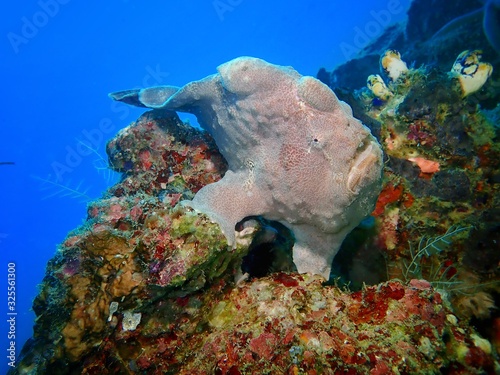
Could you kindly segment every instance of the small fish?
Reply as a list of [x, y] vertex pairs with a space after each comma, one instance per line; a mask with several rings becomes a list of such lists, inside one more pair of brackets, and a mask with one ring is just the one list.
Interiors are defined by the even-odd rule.
[[0, 165], [15, 165], [15, 162], [0, 162]]

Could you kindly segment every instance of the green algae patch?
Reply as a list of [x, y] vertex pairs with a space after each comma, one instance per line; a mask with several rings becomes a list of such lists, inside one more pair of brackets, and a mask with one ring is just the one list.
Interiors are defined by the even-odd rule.
[[230, 302], [225, 301], [221, 301], [221, 302], [217, 304], [213, 310], [211, 315], [209, 319], [209, 323], [211, 327], [217, 329], [226, 328], [233, 324], [235, 316], [238, 312], [238, 311], [234, 304]]
[[[165, 242], [160, 245], [165, 250], [156, 254], [151, 274], [151, 282], [158, 286], [173, 288], [181, 288], [183, 292], [191, 292], [204, 286], [207, 282], [219, 277], [225, 273], [231, 265], [236, 265], [246, 253], [246, 249], [239, 247], [235, 249], [230, 248], [225, 237], [217, 224], [211, 222], [205, 215], [177, 207], [172, 213], [170, 230]], [[234, 274], [232, 269], [229, 274]]]

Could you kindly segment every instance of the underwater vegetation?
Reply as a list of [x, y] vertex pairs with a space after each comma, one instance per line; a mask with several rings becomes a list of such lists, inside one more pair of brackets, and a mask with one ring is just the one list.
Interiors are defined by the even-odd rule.
[[[69, 198], [77, 200], [84, 203], [87, 203], [94, 199], [90, 192], [91, 186], [83, 180], [78, 181], [78, 183], [74, 183], [70, 178], [63, 179], [57, 174], [54, 176], [50, 174], [46, 177], [41, 177], [34, 175], [30, 177], [40, 182], [40, 191], [44, 192], [43, 200], [51, 198]], [[78, 140], [78, 146], [88, 151], [89, 155], [94, 155], [93, 166], [99, 176], [103, 179], [107, 186], [113, 186], [118, 180], [119, 174], [108, 167], [108, 160], [103, 157], [96, 149], [84, 141]]]
[[84, 202], [88, 202], [92, 200], [91, 196], [89, 194], [89, 187], [84, 185], [84, 181], [80, 181], [76, 184], [69, 180], [63, 183], [59, 181], [51, 176], [44, 178], [36, 176], [31, 177], [35, 179], [41, 183], [40, 190], [46, 192], [43, 199], [48, 199], [54, 197], [62, 198], [63, 197], [67, 197], [78, 200]]

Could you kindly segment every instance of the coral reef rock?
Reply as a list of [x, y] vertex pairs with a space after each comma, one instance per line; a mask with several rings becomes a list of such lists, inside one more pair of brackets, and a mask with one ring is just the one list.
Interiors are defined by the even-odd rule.
[[[335, 270], [352, 288], [381, 278], [378, 271], [372, 268], [371, 260], [382, 254], [387, 272], [386, 279], [426, 279], [445, 296], [456, 314], [464, 319], [471, 319], [490, 344], [496, 345], [496, 352], [500, 353], [498, 327], [500, 313], [496, 307], [500, 302], [500, 244], [497, 233], [500, 220], [500, 163], [499, 123], [500, 101], [499, 82], [494, 73], [484, 82], [479, 90], [466, 94], [457, 74], [450, 74], [448, 65], [442, 69], [425, 65], [418, 68], [410, 68], [395, 81], [387, 79], [387, 88], [392, 93], [382, 100], [370, 86], [347, 92], [336, 88], [339, 98], [346, 100], [354, 109], [354, 114], [368, 124], [380, 124], [380, 138], [386, 160], [384, 167], [383, 188], [373, 212], [374, 220], [368, 228], [356, 228], [356, 237], [365, 239], [356, 243], [348, 237], [344, 244], [350, 243], [345, 255], [342, 247], [335, 259]], [[480, 51], [474, 50], [461, 52], [456, 63], [467, 73], [480, 72]], [[378, 69], [376, 61], [370, 74]], [[486, 69], [492, 70], [487, 62]]]
[[248, 216], [260, 215], [288, 226], [295, 236], [293, 258], [298, 271], [321, 274], [328, 280], [332, 261], [346, 235], [370, 213], [380, 189], [382, 155], [380, 146], [368, 129], [358, 120], [353, 117], [351, 107], [339, 101], [331, 90], [315, 78], [301, 75], [291, 68], [273, 65], [257, 58], [241, 57], [219, 66], [217, 74], [190, 83], [179, 89], [169, 86], [123, 91], [110, 94], [113, 99], [140, 106], [190, 112], [196, 115], [202, 127], [212, 135], [220, 151], [228, 163], [229, 169], [221, 180], [200, 190], [188, 205], [206, 214], [220, 225], [230, 244], [234, 244], [234, 228], [239, 221]]
[[[26, 343], [11, 374], [287, 374], [500, 374], [500, 311], [494, 308], [500, 300], [500, 193], [499, 106], [486, 111], [482, 104], [491, 100], [491, 76], [482, 89], [465, 97], [458, 78], [449, 76], [449, 68], [401, 68], [403, 61], [384, 61], [383, 70], [395, 62], [400, 75], [386, 85], [391, 94], [383, 100], [367, 87], [353, 92], [337, 91], [349, 103], [358, 117], [375, 130], [385, 154], [382, 191], [379, 195], [380, 148], [365, 127], [351, 116], [350, 108], [318, 81], [256, 59], [238, 59], [221, 66], [218, 73], [179, 89], [171, 86], [121, 92], [113, 96], [127, 103], [155, 108], [118, 133], [107, 145], [110, 167], [123, 175], [101, 198], [88, 204], [88, 217], [81, 227], [69, 233], [49, 263], [33, 307], [36, 317], [33, 337]], [[334, 262], [335, 285], [326, 285], [321, 275], [295, 272], [307, 270], [301, 255], [291, 251], [308, 231], [315, 236], [307, 246], [338, 246], [346, 231], [368, 213], [378, 195], [373, 213], [349, 234]], [[193, 206], [202, 206], [201, 197], [209, 199], [219, 185], [228, 191], [225, 201], [235, 212], [223, 231], [212, 217], [181, 203], [194, 200]], [[182, 123], [174, 110], [195, 112], [208, 133]], [[327, 277], [329, 253], [310, 269]], [[261, 189], [287, 190], [288, 196], [263, 196]], [[261, 210], [246, 212], [251, 198]], [[324, 178], [335, 189], [325, 194]], [[238, 188], [229, 195], [228, 181]], [[311, 207], [307, 200], [314, 199], [320, 206]], [[379, 67], [378, 56], [370, 74]], [[352, 290], [338, 287], [345, 282]]]

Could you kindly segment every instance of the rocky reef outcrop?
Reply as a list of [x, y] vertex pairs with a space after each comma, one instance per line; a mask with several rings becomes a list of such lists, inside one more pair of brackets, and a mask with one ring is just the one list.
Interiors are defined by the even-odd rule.
[[[390, 281], [355, 291], [324, 284], [324, 278], [307, 274], [298, 275], [284, 262], [274, 262], [261, 277], [241, 278], [241, 263], [263, 261], [262, 253], [276, 257], [277, 251], [290, 257], [290, 234], [267, 236], [280, 230], [275, 223], [258, 221], [239, 223], [236, 248], [229, 246], [219, 227], [204, 215], [176, 205], [181, 199], [189, 199], [205, 185], [219, 180], [228, 167], [209, 135], [181, 123], [174, 112], [158, 110], [146, 113], [107, 144], [110, 166], [124, 175], [100, 200], [89, 203], [86, 223], [66, 237], [49, 265], [33, 307], [37, 317], [33, 338], [26, 343], [16, 367], [11, 373], [58, 374], [177, 373], [182, 374], [319, 373], [432, 373], [447, 372], [460, 374], [493, 373], [498, 369], [493, 342], [485, 339], [468, 324], [468, 319], [454, 311], [445, 294], [436, 290], [437, 285], [424, 280]], [[406, 178], [417, 184], [438, 184], [422, 176], [419, 167], [400, 158], [393, 158], [386, 168], [387, 182], [374, 213], [379, 227], [369, 243], [350, 247], [387, 251], [391, 265], [411, 257], [404, 242], [424, 234], [441, 233], [452, 219], [438, 221], [437, 209], [429, 210], [436, 198], [419, 197]], [[457, 165], [467, 165], [467, 158], [460, 156], [443, 180], [452, 179], [448, 189], [467, 188], [457, 184], [456, 180], [478, 181]], [[394, 120], [381, 127], [383, 143], [392, 132], [411, 148], [416, 141], [401, 130]], [[464, 216], [465, 200], [458, 200], [455, 210], [443, 203], [450, 217]], [[433, 230], [423, 230], [430, 222], [421, 222], [410, 231], [412, 220], [424, 216], [434, 220]], [[493, 186], [486, 183], [482, 190], [482, 202], [495, 199]], [[410, 107], [397, 114], [409, 119], [408, 127], [420, 118]], [[484, 171], [494, 180], [495, 173], [484, 159]], [[483, 158], [494, 158], [496, 150], [484, 149]], [[444, 188], [436, 188], [446, 202], [451, 201]], [[468, 142], [483, 147], [484, 143], [474, 138]], [[487, 140], [490, 132], [475, 130]], [[403, 277], [390, 269], [390, 276]], [[387, 110], [390, 119], [396, 112]], [[470, 190], [468, 199], [477, 195]], [[430, 129], [420, 128], [423, 135]], [[445, 157], [454, 160], [452, 153]]]
[[[37, 317], [32, 338], [25, 345], [12, 374], [167, 374], [418, 374], [492, 374], [500, 372], [500, 317], [495, 307], [500, 301], [500, 168], [498, 62], [493, 50], [467, 42], [455, 51], [454, 44], [434, 43], [437, 37], [456, 35], [461, 24], [439, 30], [446, 24], [483, 6], [472, 1], [462, 7], [442, 2], [438, 6], [457, 8], [438, 21], [417, 10], [435, 1], [414, 0], [404, 35], [382, 39], [395, 44], [375, 44], [365, 50], [369, 58], [360, 57], [328, 74], [328, 82], [378, 140], [384, 152], [383, 187], [372, 214], [348, 235], [333, 263], [329, 281], [308, 273], [299, 274], [293, 262], [294, 234], [282, 224], [265, 217], [253, 216], [236, 223], [234, 244], [230, 244], [218, 225], [209, 217], [178, 202], [192, 199], [201, 189], [224, 178], [229, 166], [210, 135], [182, 123], [168, 107], [149, 111], [114, 137], [107, 145], [110, 167], [123, 175], [100, 199], [89, 203], [87, 220], [64, 240], [48, 266], [33, 307]], [[485, 80], [472, 91], [464, 89], [460, 74], [475, 75], [481, 58], [493, 66]], [[402, 58], [395, 76], [378, 69], [388, 47], [392, 59]], [[370, 88], [364, 86], [369, 75], [379, 75], [371, 80]], [[427, 60], [418, 60], [428, 51], [434, 51]], [[365, 67], [355, 72], [350, 64]], [[400, 25], [387, 30], [396, 33]]]

